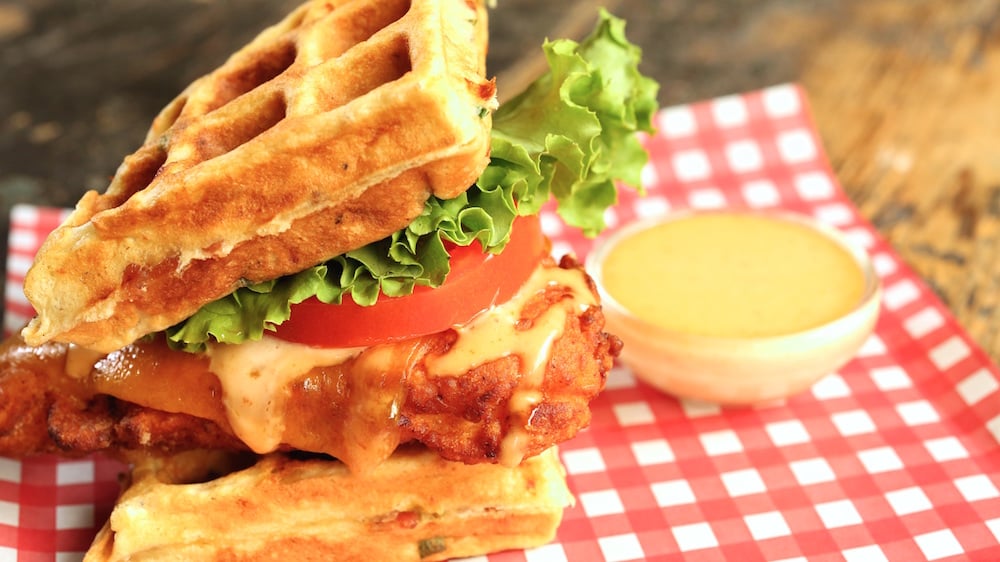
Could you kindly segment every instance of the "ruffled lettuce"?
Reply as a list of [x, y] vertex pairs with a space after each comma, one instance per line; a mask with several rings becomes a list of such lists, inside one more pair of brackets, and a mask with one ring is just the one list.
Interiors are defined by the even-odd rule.
[[500, 106], [493, 116], [490, 162], [478, 180], [465, 194], [450, 200], [430, 198], [417, 220], [389, 237], [334, 258], [325, 263], [293, 275], [240, 288], [228, 296], [206, 305], [191, 317], [166, 331], [173, 346], [198, 352], [209, 339], [230, 344], [259, 338], [289, 318], [291, 306], [314, 296], [325, 303], [340, 303], [346, 294], [360, 305], [372, 305], [380, 295], [399, 296], [409, 294], [416, 285], [439, 286], [450, 272], [446, 242], [464, 246], [478, 241], [487, 252], [500, 252], [508, 240], [515, 216], [535, 214], [551, 198], [555, 198], [559, 215], [567, 223], [592, 236], [604, 229], [604, 211], [616, 202], [616, 180], [641, 189], [640, 175], [648, 157], [635, 133], [642, 131], [651, 132], [658, 84], [637, 71], [642, 51], [625, 38], [625, 22], [602, 10], [594, 32], [581, 43], [564, 39], [544, 43], [543, 47], [550, 69], [519, 95]]

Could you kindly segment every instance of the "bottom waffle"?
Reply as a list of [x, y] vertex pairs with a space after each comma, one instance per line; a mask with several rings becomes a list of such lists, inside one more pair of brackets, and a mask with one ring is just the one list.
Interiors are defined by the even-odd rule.
[[369, 474], [351, 474], [341, 462], [276, 454], [252, 458], [217, 452], [198, 451], [165, 458], [145, 459], [136, 464], [110, 518], [85, 556], [85, 562], [133, 560], [151, 561], [230, 560], [440, 560], [478, 555], [514, 548], [531, 548], [553, 540], [565, 507], [573, 503], [555, 447], [512, 468], [489, 464], [468, 465], [443, 460], [424, 448], [405, 446]]

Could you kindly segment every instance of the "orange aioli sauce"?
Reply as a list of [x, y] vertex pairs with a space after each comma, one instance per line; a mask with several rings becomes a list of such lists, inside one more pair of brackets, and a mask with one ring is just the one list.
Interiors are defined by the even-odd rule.
[[720, 338], [747, 338], [785, 335], [816, 327], [841, 317], [861, 304], [866, 282], [857, 260], [841, 245], [815, 229], [795, 221], [760, 215], [721, 212], [693, 215], [662, 223], [624, 237], [609, 250], [601, 268], [602, 282], [607, 293], [632, 314], [656, 326], [679, 332]]

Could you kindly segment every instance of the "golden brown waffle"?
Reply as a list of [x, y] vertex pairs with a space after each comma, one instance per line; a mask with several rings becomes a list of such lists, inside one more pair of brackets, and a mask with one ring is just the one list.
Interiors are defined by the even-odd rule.
[[343, 0], [308, 2], [232, 56], [223, 66], [193, 83], [155, 118], [144, 145], [125, 159], [105, 193], [87, 192], [66, 222], [44, 243], [26, 280], [25, 292], [39, 314], [23, 334], [33, 346], [54, 339], [108, 352], [147, 333], [164, 329], [242, 285], [296, 272], [401, 229], [417, 216], [430, 193], [446, 199], [462, 193], [480, 174], [488, 159], [490, 112], [495, 100], [493, 83], [485, 80], [486, 16], [481, 2], [469, 0]]
[[133, 560], [155, 561], [224, 560], [371, 560], [427, 561], [470, 556], [514, 548], [527, 548], [551, 542], [565, 507], [573, 502], [555, 448], [512, 468], [448, 462], [425, 450], [407, 446], [371, 473], [353, 476], [339, 462], [327, 460], [293, 460], [284, 456], [265, 456], [249, 467], [206, 482], [214, 473], [227, 473], [230, 458], [218, 453], [199, 452], [166, 460], [147, 460], [136, 467], [109, 520], [86, 555], [85, 562]]

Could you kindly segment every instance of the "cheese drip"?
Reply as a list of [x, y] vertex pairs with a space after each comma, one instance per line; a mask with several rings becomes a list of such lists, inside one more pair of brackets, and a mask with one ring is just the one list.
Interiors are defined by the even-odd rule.
[[97, 362], [104, 358], [105, 354], [72, 344], [68, 344], [66, 353], [65, 364], [65, 370], [66, 374], [75, 379], [83, 379], [89, 375]]
[[[509, 466], [516, 466], [523, 461], [529, 436], [528, 431], [535, 408], [545, 399], [540, 390], [551, 354], [551, 346], [561, 335], [569, 312], [574, 309], [583, 310], [597, 302], [587, 284], [585, 275], [581, 271], [556, 268], [538, 268], [513, 299], [457, 329], [459, 339], [445, 355], [429, 357], [426, 364], [429, 373], [436, 377], [460, 375], [470, 369], [496, 359], [513, 355], [518, 357], [520, 370], [518, 384], [509, 402], [509, 424], [506, 435], [501, 445], [500, 463]], [[548, 308], [527, 326], [522, 326], [521, 317], [525, 306], [530, 299], [552, 286], [564, 286], [570, 289], [562, 302]]]
[[281, 443], [285, 427], [285, 402], [287, 398], [287, 388], [293, 381], [318, 366], [339, 364], [358, 355], [364, 348], [319, 349], [266, 337], [260, 340], [237, 345], [211, 345], [207, 352], [211, 360], [209, 368], [218, 377], [223, 389], [222, 398], [232, 430], [247, 446], [257, 453], [273, 452]]

